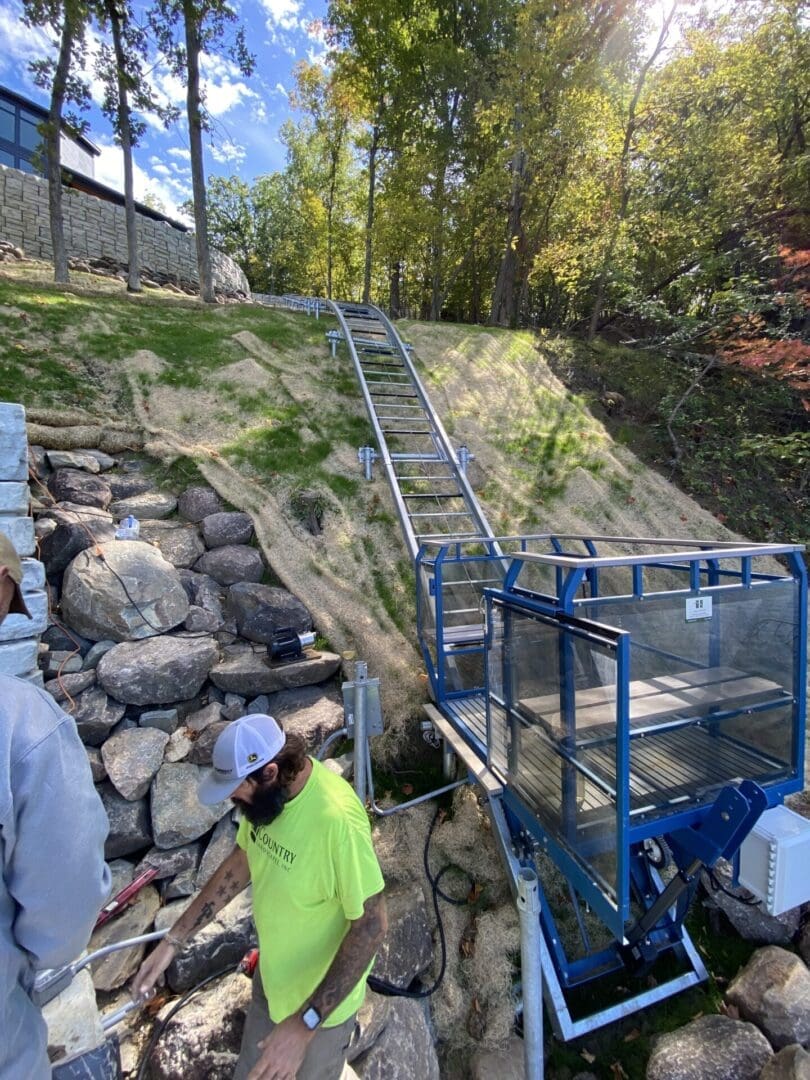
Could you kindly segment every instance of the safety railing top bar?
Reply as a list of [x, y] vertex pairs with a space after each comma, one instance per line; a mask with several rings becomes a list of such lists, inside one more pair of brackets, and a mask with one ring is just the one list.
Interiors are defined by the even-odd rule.
[[[492, 539], [494, 534], [463, 471], [444, 427], [432, 408], [423, 385], [403, 343], [394, 327], [381, 310], [371, 305], [348, 305], [354, 308], [361, 307], [380, 323], [387, 333], [390, 345], [395, 351], [409, 377], [420, 404], [430, 418], [434, 443], [453, 470], [470, 516], [480, 532], [480, 539]], [[367, 386], [362, 366], [354, 342], [352, 332], [344, 316], [343, 305], [328, 301], [328, 308], [337, 318], [356, 372], [388, 482], [392, 492], [399, 521], [411, 558], [416, 559], [420, 544], [414, 531], [400, 488], [393, 458], [387, 446], [386, 438], [377, 418], [374, 404]]]

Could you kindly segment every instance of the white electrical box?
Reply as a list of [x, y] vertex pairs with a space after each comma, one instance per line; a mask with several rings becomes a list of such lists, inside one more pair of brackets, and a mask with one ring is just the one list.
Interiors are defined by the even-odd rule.
[[739, 883], [762, 901], [765, 910], [771, 915], [778, 915], [810, 900], [810, 821], [784, 806], [778, 806], [764, 812], [741, 846]]

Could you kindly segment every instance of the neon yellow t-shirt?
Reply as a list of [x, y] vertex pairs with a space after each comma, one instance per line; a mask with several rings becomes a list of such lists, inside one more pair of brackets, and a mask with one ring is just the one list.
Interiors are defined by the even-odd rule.
[[[237, 843], [247, 853], [253, 892], [253, 909], [260, 953], [260, 973], [272, 1020], [277, 1023], [302, 1008], [326, 975], [352, 920], [362, 917], [365, 900], [383, 890], [384, 882], [373, 847], [367, 815], [350, 784], [313, 759], [312, 772], [303, 789], [269, 825], [256, 828], [243, 817], [237, 833]], [[324, 1027], [335, 1027], [350, 1017], [363, 1003], [369, 966], [357, 985], [324, 1021]]]

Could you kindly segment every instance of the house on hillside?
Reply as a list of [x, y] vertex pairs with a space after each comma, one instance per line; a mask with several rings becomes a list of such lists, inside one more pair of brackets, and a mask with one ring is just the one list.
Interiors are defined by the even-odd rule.
[[[48, 110], [12, 90], [0, 86], [0, 165], [42, 176], [46, 174], [42, 136], [38, 126], [48, 119]], [[122, 206], [124, 202], [124, 194], [99, 182], [94, 177], [95, 159], [101, 154], [99, 149], [88, 137], [73, 134], [63, 127], [61, 138], [62, 181], [65, 186]], [[181, 232], [189, 232], [187, 226], [170, 218], [160, 211], [136, 202], [136, 211], [145, 217], [164, 223]]]

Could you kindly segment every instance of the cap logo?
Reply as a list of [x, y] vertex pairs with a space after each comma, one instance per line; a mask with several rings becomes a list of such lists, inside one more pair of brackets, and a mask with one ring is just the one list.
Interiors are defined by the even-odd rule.
[[247, 759], [248, 763], [254, 763], [257, 759], [258, 761], [258, 754], [254, 753], [250, 753], [252, 754], [249, 754]]

